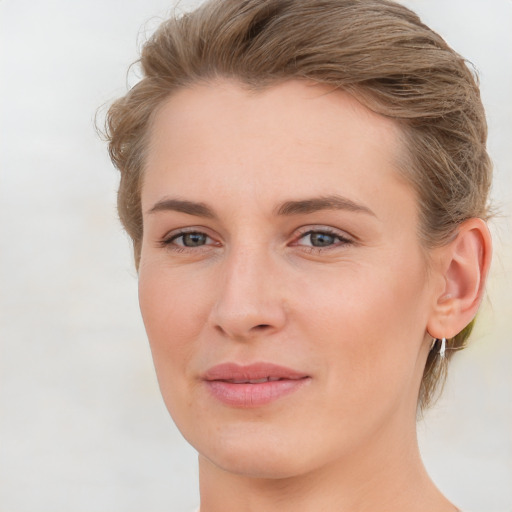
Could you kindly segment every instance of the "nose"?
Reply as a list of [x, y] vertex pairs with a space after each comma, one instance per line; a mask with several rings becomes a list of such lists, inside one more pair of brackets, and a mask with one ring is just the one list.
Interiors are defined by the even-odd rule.
[[245, 341], [259, 336], [272, 334], [281, 330], [286, 323], [287, 317], [284, 289], [277, 262], [273, 259], [271, 254], [249, 248], [234, 252], [222, 262], [222, 269], [219, 274], [219, 286], [215, 295], [216, 299], [211, 311], [210, 318], [211, 325], [224, 336], [237, 341]]

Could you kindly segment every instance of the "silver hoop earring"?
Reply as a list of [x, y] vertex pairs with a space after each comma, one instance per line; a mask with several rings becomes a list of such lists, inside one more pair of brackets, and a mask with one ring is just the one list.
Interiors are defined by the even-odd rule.
[[440, 358], [444, 358], [445, 357], [446, 349], [446, 338], [442, 338], [441, 340], [434, 338], [432, 341], [430, 349], [432, 351], [438, 341], [441, 341], [441, 346], [439, 350], [439, 354]]
[[439, 353], [440, 357], [443, 358], [445, 357], [446, 347], [446, 338], [443, 337], [441, 341], [441, 347]]

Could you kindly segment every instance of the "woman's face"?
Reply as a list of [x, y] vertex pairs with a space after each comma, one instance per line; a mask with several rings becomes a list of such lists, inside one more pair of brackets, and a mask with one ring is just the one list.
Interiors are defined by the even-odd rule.
[[231, 80], [188, 88], [174, 94], [157, 113], [153, 123], [142, 193], [144, 227], [139, 286], [141, 308], [163, 397], [172, 417], [187, 440], [213, 465], [245, 475], [279, 477], [296, 475], [340, 461], [361, 450], [404, 439], [414, 428], [417, 396], [429, 343], [426, 333], [433, 286], [429, 280], [424, 255], [418, 240], [417, 200], [413, 190], [398, 176], [397, 165], [401, 150], [395, 123], [367, 110], [345, 92], [330, 92], [323, 86], [293, 81], [252, 94]]

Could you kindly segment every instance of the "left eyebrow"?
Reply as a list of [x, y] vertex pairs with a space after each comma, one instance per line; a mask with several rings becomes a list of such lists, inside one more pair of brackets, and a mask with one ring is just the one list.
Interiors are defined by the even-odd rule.
[[337, 195], [326, 196], [311, 198], [300, 200], [287, 201], [281, 204], [276, 210], [276, 214], [282, 216], [287, 216], [314, 213], [315, 212], [325, 210], [344, 210], [352, 212], [356, 212], [365, 213], [377, 217], [371, 209], [364, 205], [355, 202], [347, 198]]

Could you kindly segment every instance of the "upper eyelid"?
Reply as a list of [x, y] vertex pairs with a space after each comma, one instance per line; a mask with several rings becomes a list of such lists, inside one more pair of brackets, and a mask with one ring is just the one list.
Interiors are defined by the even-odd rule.
[[299, 228], [298, 227], [299, 237], [308, 234], [317, 232], [330, 234], [331, 235], [337, 236], [340, 238], [355, 241], [356, 237], [345, 231], [340, 229], [329, 226], [315, 225], [310, 225]]
[[210, 230], [203, 226], [191, 226], [189, 227], [177, 228], [169, 231], [160, 239], [165, 240], [170, 240], [186, 234], [193, 233], [201, 233], [213, 239], [214, 237], [210, 234]]
[[172, 241], [189, 234], [194, 234], [205, 235], [206, 238], [209, 238], [213, 240], [211, 236], [210, 236], [206, 233], [200, 231], [194, 230], [190, 231], [183, 231], [170, 236], [167, 240]]

